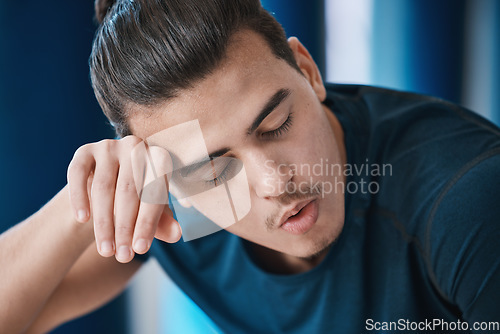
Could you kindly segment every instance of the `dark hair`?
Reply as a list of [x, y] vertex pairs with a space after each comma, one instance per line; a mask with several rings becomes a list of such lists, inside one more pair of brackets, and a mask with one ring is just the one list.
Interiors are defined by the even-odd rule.
[[116, 1], [95, 0], [96, 18], [100, 24], [95, 37], [89, 62], [92, 85], [97, 99], [106, 116], [114, 127], [117, 135], [122, 137], [130, 134], [127, 106], [133, 104], [152, 106], [162, 101], [176, 96], [180, 90], [191, 87], [195, 82], [202, 79], [212, 72], [224, 58], [230, 37], [238, 30], [250, 29], [264, 37], [276, 57], [283, 59], [299, 71], [292, 52], [288, 45], [285, 34], [281, 26], [261, 5], [259, 0], [120, 0]]

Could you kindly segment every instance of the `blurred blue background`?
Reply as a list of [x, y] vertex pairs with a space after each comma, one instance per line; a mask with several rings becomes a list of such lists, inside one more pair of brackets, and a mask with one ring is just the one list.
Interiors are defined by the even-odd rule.
[[[262, 0], [264, 4], [284, 26], [289, 36], [295, 35], [308, 47], [327, 81], [372, 84], [430, 94], [465, 105], [499, 124], [500, 116], [498, 93], [500, 89], [500, 0], [327, 0], [323, 1], [283, 0]], [[66, 169], [75, 149], [86, 143], [114, 136], [95, 100], [89, 82], [87, 61], [95, 28], [92, 1], [13, 1], [1, 0], [0, 5], [0, 183], [1, 232], [24, 219], [43, 205], [66, 183]], [[175, 287], [151, 260], [145, 269], [135, 278], [129, 291], [101, 310], [59, 328], [53, 333], [199, 333], [216, 332], [215, 327], [205, 315]]]

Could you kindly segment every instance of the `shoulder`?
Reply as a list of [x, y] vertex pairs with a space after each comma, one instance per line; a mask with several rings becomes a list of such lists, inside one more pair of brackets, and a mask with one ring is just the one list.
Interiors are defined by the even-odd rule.
[[493, 307], [494, 300], [500, 296], [500, 218], [500, 149], [496, 148], [482, 154], [461, 169], [448, 183], [442, 190], [432, 208], [426, 225], [425, 252], [428, 257], [429, 271], [436, 285], [448, 299], [465, 313], [479, 308], [484, 313], [486, 307]]
[[[327, 85], [328, 97], [326, 104], [330, 106], [339, 117], [347, 135], [354, 139], [357, 151], [365, 156], [359, 157], [363, 162], [366, 158], [376, 163], [392, 163], [407, 168], [419, 163], [429, 167], [436, 167], [450, 175], [454, 174], [456, 170], [480, 154], [494, 147], [500, 146], [500, 128], [475, 113], [460, 106], [437, 98], [375, 87], [352, 85]], [[419, 170], [425, 172], [425, 167]]]
[[[326, 104], [331, 105], [334, 110], [340, 110], [352, 120], [361, 118], [365, 124], [365, 128], [371, 136], [378, 135], [381, 131], [394, 132], [404, 128], [404, 132], [399, 131], [398, 135], [404, 135], [408, 130], [413, 133], [417, 131], [425, 135], [440, 134], [443, 130], [452, 129], [464, 124], [482, 129], [493, 135], [500, 136], [500, 128], [473, 112], [456, 104], [435, 97], [408, 92], [371, 86], [336, 84], [326, 84], [327, 92]], [[427, 122], [431, 122], [433, 126], [429, 128]]]
[[356, 152], [355, 160], [392, 165], [391, 174], [374, 180], [380, 184], [380, 192], [370, 198], [370, 206], [391, 213], [401, 224], [400, 228], [422, 246], [421, 256], [427, 273], [434, 286], [447, 301], [458, 308], [467, 319], [479, 319], [481, 314], [500, 313], [494, 303], [500, 296], [500, 129], [490, 122], [462, 107], [436, 98], [372, 87], [334, 85], [328, 87], [330, 101], [348, 130], [345, 137], [354, 144], [350, 148]]
[[[390, 174], [377, 177], [370, 180], [378, 183], [381, 189], [372, 199], [372, 204], [395, 213], [400, 220], [406, 224], [409, 232], [417, 233], [422, 226], [421, 222], [440, 193], [462, 169], [466, 169], [500, 145], [500, 128], [478, 115], [462, 107], [436, 98], [374, 87], [349, 85], [328, 85], [329, 101], [345, 129], [346, 142], [354, 164], [367, 162], [376, 166], [389, 166]], [[478, 170], [484, 169], [479, 163]]]

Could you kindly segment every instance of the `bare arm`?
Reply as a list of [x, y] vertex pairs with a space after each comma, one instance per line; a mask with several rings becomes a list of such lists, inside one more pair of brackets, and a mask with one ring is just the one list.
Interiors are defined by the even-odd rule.
[[141, 267], [141, 262], [137, 260], [124, 264], [119, 263], [113, 258], [105, 258], [99, 255], [96, 250], [95, 244], [91, 244], [70, 270], [53, 293], [36, 319], [31, 325], [27, 333], [44, 333], [54, 328], [63, 323], [88, 313], [107, 303], [123, 291], [126, 287], [130, 279], [137, 271]]
[[[131, 165], [133, 148], [142, 141], [136, 137], [130, 136], [120, 140], [108, 140], [82, 146], [76, 153], [68, 170], [68, 185], [37, 213], [0, 235], [0, 333], [37, 332], [46, 331], [63, 322], [93, 310], [111, 299], [124, 289], [127, 282], [141, 264], [132, 261], [134, 251], [143, 255], [148, 249], [154, 236], [170, 243], [180, 239], [180, 228], [167, 205], [142, 203], [139, 199]], [[148, 148], [148, 153], [143, 156], [154, 156], [153, 162], [159, 166], [168, 165], [170, 159], [167, 152], [159, 148]], [[140, 157], [134, 160], [144, 171], [139, 170], [139, 175], [148, 175]], [[134, 241], [143, 240], [142, 246]], [[86, 212], [83, 217], [77, 213]]]
[[33, 321], [51, 295], [76, 261], [93, 241], [93, 232], [91, 224], [78, 224], [72, 217], [67, 189], [66, 187], [38, 212], [26, 220], [7, 231], [0, 236], [0, 282], [0, 332], [7, 333], [14, 333], [26, 330], [27, 326]]

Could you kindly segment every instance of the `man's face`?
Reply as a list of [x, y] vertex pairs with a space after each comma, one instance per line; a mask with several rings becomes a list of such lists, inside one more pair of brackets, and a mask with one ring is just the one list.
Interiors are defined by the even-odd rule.
[[[343, 227], [344, 215], [344, 193], [328, 188], [337, 181], [344, 181], [341, 173], [333, 174], [324, 170], [320, 173], [312, 166], [320, 164], [329, 166], [345, 164], [345, 156], [342, 130], [336, 119], [326, 107], [321, 104], [325, 97], [325, 92], [315, 64], [297, 39], [290, 42], [303, 76], [283, 60], [276, 58], [264, 40], [253, 32], [243, 31], [236, 34], [229, 45], [226, 57], [216, 70], [192, 88], [180, 92], [178, 96], [161, 105], [153, 107], [133, 107], [130, 122], [132, 132], [143, 139], [170, 127], [197, 119], [201, 128], [208, 153], [218, 152], [241, 161], [245, 167], [250, 194], [251, 206], [249, 213], [240, 221], [226, 228], [230, 232], [259, 245], [293, 256], [308, 257], [321, 251], [335, 240]], [[196, 208], [204, 204], [190, 203]]]

